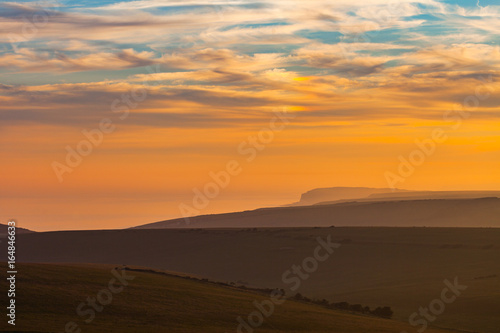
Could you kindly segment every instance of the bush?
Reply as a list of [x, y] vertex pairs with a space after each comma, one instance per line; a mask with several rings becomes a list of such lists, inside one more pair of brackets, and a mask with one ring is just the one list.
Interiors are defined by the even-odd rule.
[[385, 318], [391, 318], [393, 314], [393, 312], [391, 308], [386, 306], [387, 307], [378, 307], [373, 311], [372, 312], [373, 315]]

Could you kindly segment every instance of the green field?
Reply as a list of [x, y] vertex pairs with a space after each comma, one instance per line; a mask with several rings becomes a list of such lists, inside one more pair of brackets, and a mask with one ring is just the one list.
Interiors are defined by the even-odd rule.
[[[108, 283], [113, 276], [110, 272], [113, 266], [104, 265], [44, 264], [22, 264], [18, 266], [17, 297], [17, 324], [14, 330], [10, 329], [3, 319], [0, 332], [63, 332], [67, 322], [74, 322], [82, 332], [100, 333], [109, 332], [171, 332], [175, 333], [200, 332], [236, 332], [238, 315], [244, 317], [256, 310], [252, 303], [256, 300], [260, 302], [270, 298], [266, 295], [179, 277], [137, 272], [128, 272], [135, 277], [120, 293], [114, 294], [111, 303], [105, 306], [101, 312], [95, 312], [95, 318], [89, 325], [82, 320], [90, 317], [76, 315], [76, 308], [89, 297], [95, 297]], [[276, 306], [274, 313], [254, 332], [288, 332], [319, 333], [324, 332], [351, 333], [398, 333], [409, 328], [407, 324], [391, 320], [331, 310], [319, 306], [288, 300], [284, 304]], [[452, 332], [443, 330], [428, 329], [427, 333]], [[7, 289], [6, 283], [2, 279], [0, 287], [3, 291]]]

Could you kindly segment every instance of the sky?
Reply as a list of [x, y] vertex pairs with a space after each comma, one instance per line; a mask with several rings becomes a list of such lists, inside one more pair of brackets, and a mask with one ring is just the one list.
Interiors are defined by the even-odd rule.
[[234, 211], [287, 204], [298, 200], [302, 192], [319, 187], [348, 186], [389, 187], [422, 190], [483, 190], [500, 188], [500, 105], [498, 77], [500, 72], [500, 5], [494, 0], [362, 0], [358, 1], [288, 0], [185, 0], [89, 1], [0, 1], [0, 224], [14, 218], [20, 226], [40, 231], [51, 230], [123, 228], [176, 217]]

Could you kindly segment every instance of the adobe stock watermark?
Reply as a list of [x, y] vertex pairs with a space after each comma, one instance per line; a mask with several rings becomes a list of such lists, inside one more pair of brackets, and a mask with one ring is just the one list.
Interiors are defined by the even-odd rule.
[[[148, 92], [147, 88], [152, 85], [145, 78], [141, 84], [133, 87], [126, 93], [121, 94], [120, 98], [116, 98], [110, 105], [110, 110], [119, 118], [114, 120], [108, 117], [103, 117], [95, 128], [91, 129], [83, 129], [81, 133], [83, 137], [75, 146], [67, 145], [65, 148], [66, 154], [64, 163], [57, 161], [53, 161], [51, 165], [54, 172], [59, 182], [63, 183], [65, 174], [70, 174], [79, 166], [83, 163], [84, 158], [88, 156], [93, 152], [95, 148], [99, 146], [103, 143], [105, 135], [113, 133], [116, 129], [116, 120], [123, 121], [129, 117], [130, 111], [139, 107], [140, 103], [145, 101], [148, 96]], [[149, 74], [160, 73], [160, 63], [146, 67]]]
[[18, 33], [9, 33], [7, 37], [14, 52], [16, 53], [19, 51], [18, 44], [30, 41], [38, 35], [40, 29], [45, 28], [49, 22], [49, 18], [57, 14], [54, 10], [62, 5], [56, 1], [42, 1], [33, 3], [32, 4], [36, 11], [33, 11], [31, 15], [22, 17], [22, 27]]
[[[85, 324], [90, 324], [96, 318], [96, 312], [99, 313], [103, 312], [105, 306], [107, 306], [111, 304], [113, 300], [113, 296], [122, 292], [126, 286], [128, 286], [130, 281], [135, 279], [135, 275], [127, 275], [127, 269], [119, 269], [113, 268], [110, 273], [114, 276], [109, 281], [107, 287], [100, 290], [95, 297], [87, 297], [86, 301], [79, 304], [76, 309], [77, 316], [80, 316]], [[72, 321], [66, 323], [64, 329], [61, 333], [81, 333], [82, 329], [80, 325]], [[82, 318], [87, 317], [86, 320]]]
[[[428, 307], [420, 307], [419, 311], [410, 315], [409, 320], [409, 324], [413, 327], [419, 327], [416, 332], [423, 333], [428, 327], [430, 322], [436, 321], [437, 317], [443, 314], [446, 308], [446, 306], [456, 301], [457, 299], [468, 287], [465, 285], [460, 285], [456, 276], [453, 283], [448, 280], [443, 281], [446, 287], [441, 291], [440, 297], [433, 300], [429, 303]], [[403, 331], [400, 333], [407, 333], [409, 332]]]
[[474, 93], [466, 97], [461, 105], [456, 106], [454, 109], [446, 111], [443, 115], [443, 121], [450, 123], [448, 126], [436, 128], [432, 131], [430, 137], [422, 140], [417, 139], [414, 141], [416, 148], [410, 152], [407, 156], [399, 155], [398, 159], [399, 163], [395, 172], [391, 171], [386, 171], [384, 175], [387, 183], [391, 189], [395, 190], [397, 185], [404, 182], [415, 173], [417, 168], [423, 165], [437, 150], [437, 146], [445, 142], [449, 139], [448, 131], [453, 130], [458, 130], [462, 125], [465, 120], [471, 118], [471, 112], [475, 111], [480, 107], [481, 103], [489, 99], [494, 92], [495, 92], [493, 76], [489, 74], [489, 77], [482, 77], [478, 78], [482, 83], [476, 87]]
[[[308, 280], [313, 273], [317, 271], [319, 267], [319, 263], [324, 262], [329, 259], [333, 252], [341, 246], [341, 244], [332, 242], [331, 235], [327, 235], [326, 241], [320, 237], [317, 238], [318, 246], [313, 250], [313, 255], [305, 258], [299, 265], [295, 264], [289, 269], [282, 273], [282, 281], [291, 292], [296, 292], [301, 286], [304, 281]], [[261, 302], [255, 300], [253, 304], [256, 310], [250, 313], [245, 320], [240, 316], [236, 319], [238, 323], [236, 330], [237, 333], [252, 333], [258, 328], [264, 324], [266, 318], [269, 318], [274, 312], [277, 305], [281, 305], [285, 303], [287, 299], [281, 290], [274, 290], [268, 299]]]
[[211, 180], [206, 183], [200, 188], [193, 188], [193, 196], [191, 205], [184, 203], [179, 204], [179, 210], [186, 224], [190, 225], [190, 218], [196, 215], [200, 215], [201, 211], [209, 206], [210, 202], [218, 196], [222, 190], [228, 187], [233, 177], [240, 175], [243, 171], [243, 166], [244, 162], [249, 163], [253, 162], [257, 157], [267, 146], [273, 142], [277, 133], [283, 131], [293, 118], [297, 117], [295, 115], [288, 113], [287, 109], [283, 108], [282, 110], [273, 112], [274, 114], [267, 127], [261, 129], [256, 135], [252, 135], [238, 145], [237, 150], [238, 154], [246, 157], [243, 163], [234, 159], [227, 162], [224, 169], [217, 172], [210, 171], [208, 175]]

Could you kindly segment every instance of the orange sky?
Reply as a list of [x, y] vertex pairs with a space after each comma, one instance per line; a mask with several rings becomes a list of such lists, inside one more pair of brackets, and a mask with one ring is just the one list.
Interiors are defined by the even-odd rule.
[[[21, 13], [31, 13], [29, 4], [4, 6], [0, 34], [5, 50], [0, 52], [0, 146], [1, 162], [0, 223], [14, 217], [20, 226], [36, 230], [121, 228], [182, 216], [179, 204], [193, 206], [194, 189], [202, 189], [233, 160], [241, 170], [198, 213], [226, 212], [296, 202], [302, 192], [319, 187], [342, 186], [396, 187], [410, 189], [435, 190], [500, 189], [499, 77], [500, 53], [494, 28], [499, 26], [499, 6], [462, 7], [435, 1], [402, 1], [399, 8], [392, 6], [390, 19], [372, 13], [383, 10], [386, 2], [375, 0], [358, 5], [313, 1], [307, 8], [300, 5], [290, 8], [279, 1], [267, 8], [240, 7], [233, 5], [173, 10], [147, 1], [114, 4], [115, 8], [95, 8], [92, 14], [82, 9], [59, 7], [45, 11], [49, 23], [16, 47], [8, 46], [7, 32], [22, 31]], [[431, 140], [436, 130], [446, 136], [426, 155], [414, 140]], [[408, 159], [425, 156], [410, 175], [400, 174], [400, 158]], [[73, 165], [66, 160], [68, 147], [85, 152]], [[397, 183], [388, 183], [388, 174], [398, 177]], [[94, 144], [83, 132], [93, 131]], [[80, 23], [81, 31], [72, 29]]]

